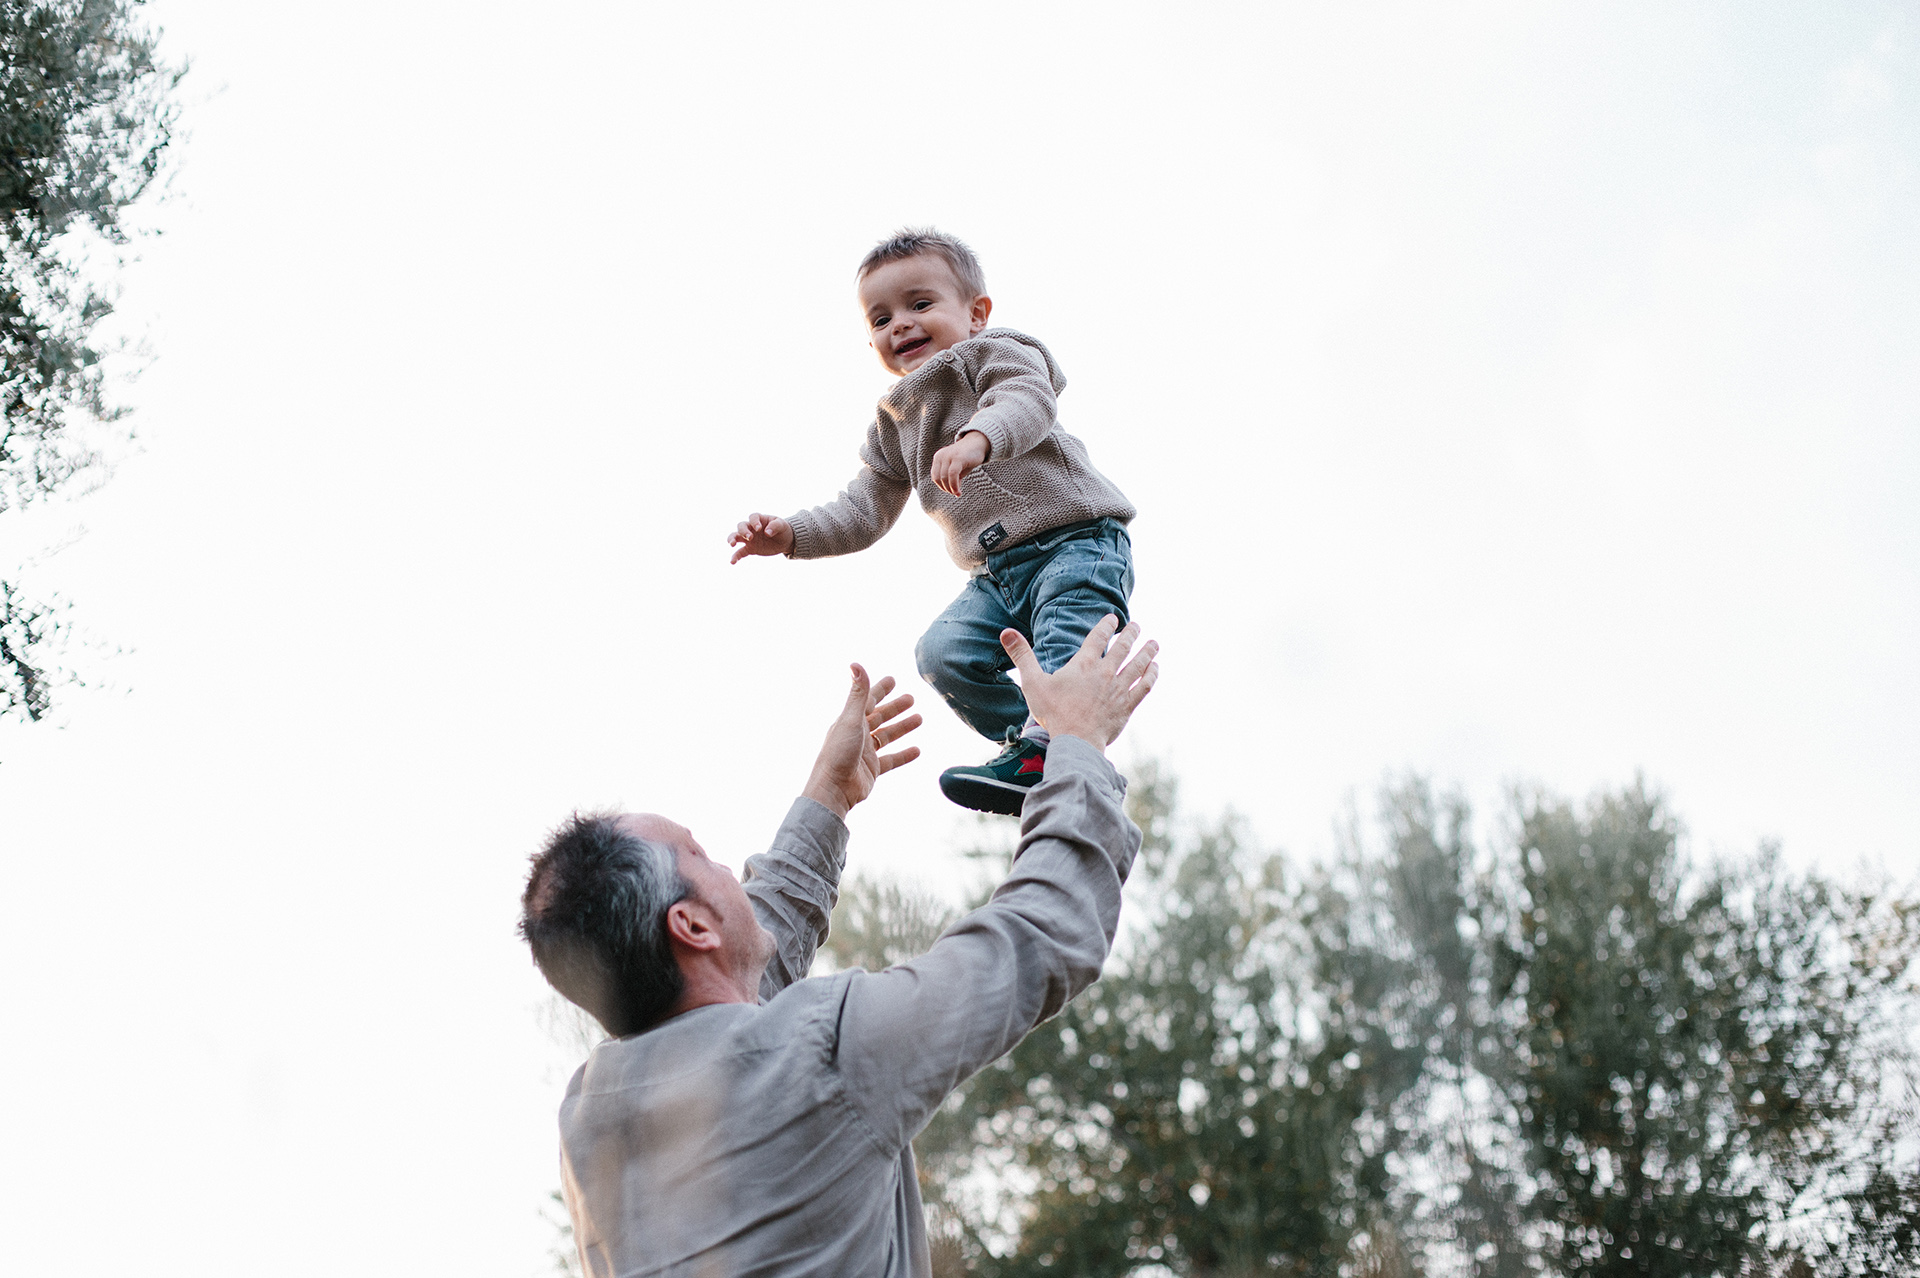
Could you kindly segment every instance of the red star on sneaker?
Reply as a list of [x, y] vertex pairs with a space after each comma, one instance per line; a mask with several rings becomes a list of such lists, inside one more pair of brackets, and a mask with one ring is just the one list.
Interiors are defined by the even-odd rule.
[[1036, 755], [1023, 762], [1017, 771], [1016, 775], [1026, 775], [1032, 773], [1044, 772], [1044, 755]]

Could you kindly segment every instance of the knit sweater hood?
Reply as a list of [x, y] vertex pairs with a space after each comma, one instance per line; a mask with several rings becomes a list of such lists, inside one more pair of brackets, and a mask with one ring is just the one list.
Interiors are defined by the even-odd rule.
[[[1016, 544], [1058, 526], [1105, 517], [1128, 521], [1137, 513], [1117, 487], [1091, 465], [1084, 443], [1061, 427], [1056, 416], [1057, 398], [1067, 382], [1042, 342], [1011, 329], [991, 329], [939, 353], [899, 381], [880, 401], [860, 453], [862, 468], [835, 501], [791, 515], [795, 558], [825, 557], [862, 550], [891, 528], [911, 491], [944, 532], [949, 555], [965, 570], [980, 571], [990, 551]], [[939, 489], [929, 476], [932, 456], [970, 429], [983, 433], [990, 446], [988, 461], [968, 475], [957, 498]]]

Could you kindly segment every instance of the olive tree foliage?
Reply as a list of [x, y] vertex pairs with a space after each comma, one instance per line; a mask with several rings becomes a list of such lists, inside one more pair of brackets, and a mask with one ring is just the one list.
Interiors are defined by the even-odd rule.
[[1182, 1274], [1329, 1273], [1350, 1262], [1382, 1274], [1405, 1272], [1406, 1261], [1387, 1211], [1391, 1156], [1409, 1137], [1394, 1121], [1394, 1104], [1418, 1078], [1424, 1043], [1404, 958], [1374, 944], [1365, 910], [1352, 910], [1333, 882], [1300, 877], [1277, 856], [1254, 853], [1241, 824], [1230, 818], [1180, 833], [1173, 780], [1149, 765], [1137, 770], [1129, 805], [1146, 838], [1132, 877], [1120, 951], [1098, 983], [971, 1082], [950, 1107], [953, 1127], [968, 1139], [921, 1152], [927, 1177], [963, 1222], [961, 1245], [976, 1272], [1015, 1274], [1118, 1274], [1158, 1265]]
[[[1491, 969], [1492, 1020], [1505, 1031], [1486, 1067], [1511, 1104], [1533, 1176], [1526, 1216], [1555, 1273], [1737, 1275], [1790, 1256], [1840, 1272], [1859, 1272], [1876, 1224], [1874, 1190], [1902, 1177], [1881, 1134], [1906, 1106], [1897, 1091], [1909, 1063], [1901, 1027], [1919, 921], [1907, 903], [1784, 872], [1771, 850], [1745, 862], [1693, 868], [1679, 852], [1678, 824], [1660, 799], [1638, 786], [1595, 799], [1583, 812], [1546, 795], [1520, 802], [1515, 853], [1496, 868], [1479, 915]], [[1911, 1175], [1908, 1202], [1882, 1223], [1912, 1231]]]
[[1679, 824], [1660, 797], [1639, 784], [1597, 796], [1582, 809], [1545, 793], [1515, 794], [1502, 845], [1479, 853], [1460, 835], [1465, 805], [1436, 802], [1423, 785], [1394, 789], [1383, 802], [1384, 850], [1357, 867], [1403, 900], [1395, 916], [1424, 969], [1440, 1026], [1411, 1109], [1421, 1118], [1396, 1198], [1405, 1229], [1459, 1267], [1486, 1274], [1703, 1275], [1876, 1272], [1896, 1259], [1911, 1263], [1920, 1208], [1913, 1165], [1912, 1059], [1907, 1039], [1920, 920], [1906, 899], [1785, 872], [1776, 852], [1702, 866], [1683, 855]]
[[[11, 0], [0, 8], [0, 411], [0, 517], [103, 472], [102, 442], [125, 414], [109, 400], [100, 323], [113, 310], [103, 259], [115, 262], [129, 237], [125, 213], [156, 181], [177, 120], [174, 90], [183, 71], [158, 59], [155, 34], [135, 16], [139, 0]], [[15, 580], [0, 579], [0, 714], [38, 720], [47, 713], [58, 674], [48, 663], [67, 624], [58, 600], [29, 597]]]
[[[1543, 792], [1514, 795], [1503, 836], [1478, 845], [1466, 803], [1411, 780], [1387, 788], [1376, 820], [1328, 864], [1297, 866], [1253, 847], [1240, 823], [1181, 819], [1172, 780], [1149, 766], [1136, 776], [1129, 803], [1146, 836], [1115, 955], [1100, 981], [956, 1095], [916, 1144], [941, 1271], [1016, 1274], [1673, 1275], [1884, 1273], [1920, 1263], [1920, 1202], [1910, 1048], [1920, 911], [1903, 896], [1786, 872], [1775, 853], [1699, 866], [1684, 855], [1679, 824], [1659, 796], [1636, 784], [1576, 806]], [[881, 967], [925, 948], [951, 914], [933, 899], [869, 882], [852, 888], [834, 922], [837, 960]]]

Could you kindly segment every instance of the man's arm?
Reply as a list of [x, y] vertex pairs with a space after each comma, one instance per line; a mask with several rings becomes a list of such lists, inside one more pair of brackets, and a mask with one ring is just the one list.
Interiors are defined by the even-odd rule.
[[853, 1101], [878, 1139], [890, 1150], [909, 1142], [953, 1087], [1008, 1050], [1096, 978], [1114, 940], [1124, 882], [1142, 837], [1122, 809], [1124, 784], [1101, 753], [1157, 677], [1152, 643], [1126, 661], [1136, 626], [1115, 637], [1111, 616], [1098, 625], [1075, 660], [1051, 677], [1040, 672], [1026, 643], [1010, 631], [1002, 638], [1019, 663], [1031, 706], [1053, 733], [1046, 778], [1025, 800], [1021, 844], [1012, 870], [988, 904], [955, 924], [923, 957], [876, 974], [853, 974], [840, 1010], [838, 1057]]
[[847, 702], [831, 727], [803, 794], [794, 803], [767, 853], [748, 858], [742, 880], [760, 923], [774, 941], [774, 950], [759, 987], [763, 1002], [808, 973], [817, 947], [825, 939], [845, 856], [848, 811], [867, 797], [879, 776], [918, 757], [919, 748], [910, 746], [882, 757], [880, 750], [921, 725], [919, 714], [900, 718], [914, 704], [911, 695], [883, 701], [896, 684], [890, 675], [871, 685], [864, 669], [855, 664]]
[[1003, 1054], [1097, 978], [1111, 946], [1120, 911], [1122, 886], [1142, 838], [1122, 810], [1123, 782], [1095, 748], [1073, 736], [1054, 736], [1045, 780], [1026, 797], [1021, 846], [1011, 872], [987, 905], [958, 921], [924, 956], [877, 974], [853, 977], [840, 1013], [839, 1056], [851, 1098], [884, 1146], [895, 1150], [912, 1139], [954, 1087]]
[[816, 950], [828, 935], [828, 922], [837, 898], [837, 884], [844, 865], [848, 831], [843, 821], [814, 799], [797, 798], [767, 852], [748, 858], [743, 873], [744, 887], [761, 925], [772, 938], [775, 946], [759, 987], [762, 1002], [809, 973]]

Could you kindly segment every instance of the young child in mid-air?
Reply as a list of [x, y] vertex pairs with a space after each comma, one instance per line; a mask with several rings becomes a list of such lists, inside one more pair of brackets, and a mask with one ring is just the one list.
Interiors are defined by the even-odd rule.
[[1085, 446], [1056, 421], [1056, 398], [1066, 381], [1043, 344], [1015, 330], [986, 327], [992, 307], [979, 261], [960, 240], [930, 229], [905, 229], [868, 252], [857, 272], [858, 298], [879, 360], [901, 380], [881, 401], [860, 453], [863, 466], [835, 501], [783, 518], [754, 513], [728, 537], [734, 563], [751, 554], [805, 559], [846, 554], [866, 548], [891, 529], [912, 490], [945, 533], [949, 554], [973, 579], [917, 643], [918, 671], [972, 728], [1005, 748], [986, 765], [951, 767], [939, 777], [942, 791], [957, 804], [983, 811], [1017, 815], [1028, 790], [1043, 777], [1048, 733], [1031, 715], [997, 636], [1009, 626], [1028, 638], [1042, 669], [1052, 672], [1067, 662], [1102, 616], [1111, 613], [1124, 625], [1134, 581], [1127, 524], [1137, 512], [1118, 488], [1091, 465]]

